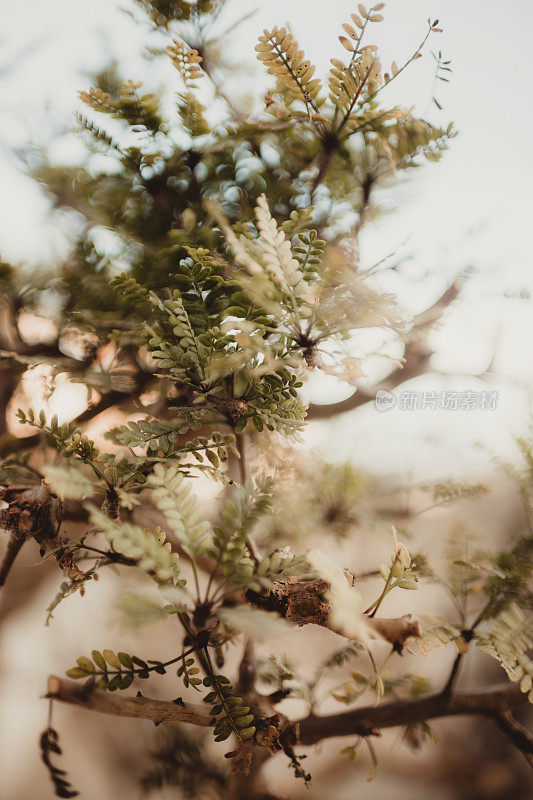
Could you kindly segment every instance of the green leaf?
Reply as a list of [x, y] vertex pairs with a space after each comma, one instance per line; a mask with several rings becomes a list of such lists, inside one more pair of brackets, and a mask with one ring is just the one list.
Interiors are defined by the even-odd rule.
[[245, 429], [247, 425], [248, 421], [248, 417], [241, 417], [241, 418], [237, 420], [234, 426], [234, 429], [235, 433], [242, 433]]
[[76, 660], [80, 668], [85, 670], [88, 673], [94, 673], [95, 669], [93, 662], [89, 659], [85, 657], [81, 657]]
[[117, 656], [120, 663], [129, 670], [132, 670], [134, 665], [131, 656], [126, 653], [122, 652], [118, 652]]
[[75, 680], [83, 678], [86, 678], [89, 673], [86, 670], [79, 667], [73, 667], [66, 671], [66, 675], [70, 678]]
[[105, 659], [103, 655], [100, 651], [96, 650], [92, 650], [91, 655], [94, 662], [102, 671], [107, 671], [107, 664]]
[[236, 717], [235, 719], [235, 723], [238, 727], [242, 728], [246, 728], [253, 720], [254, 718], [252, 714], [251, 714], [240, 717]]
[[114, 651], [107, 649], [103, 649], [102, 653], [105, 659], [110, 665], [116, 669], [121, 670], [121, 664]]
[[133, 683], [134, 677], [133, 673], [129, 673], [125, 675], [124, 675], [120, 678], [120, 682], [119, 687], [121, 690], [126, 689]]
[[[113, 676], [109, 682], [108, 689], [110, 691], [114, 691], [120, 688], [121, 684], [122, 676], [121, 674], [117, 674]], [[130, 676], [125, 676], [128, 677]]]

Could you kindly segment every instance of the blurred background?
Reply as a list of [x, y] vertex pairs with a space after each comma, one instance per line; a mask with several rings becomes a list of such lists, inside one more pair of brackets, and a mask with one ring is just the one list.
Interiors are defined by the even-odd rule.
[[[417, 545], [437, 559], [445, 552], [450, 531], [460, 526], [486, 545], [506, 543], [522, 522], [519, 490], [509, 474], [497, 468], [497, 461], [519, 464], [516, 437], [529, 435], [533, 368], [530, 352], [533, 332], [530, 226], [533, 169], [528, 142], [533, 119], [530, 97], [529, 35], [533, 27], [533, 6], [527, 1], [390, 0], [376, 39], [386, 62], [413, 49], [423, 35], [426, 17], [439, 18], [444, 31], [437, 45], [452, 62], [451, 82], [437, 87], [441, 111], [433, 103], [434, 66], [429, 53], [390, 88], [392, 102], [414, 104], [416, 113], [444, 126], [452, 119], [460, 133], [441, 162], [415, 171], [380, 196], [381, 215], [362, 231], [361, 262], [370, 267], [393, 253], [402, 267], [386, 274], [386, 286], [412, 315], [425, 310], [460, 274], [463, 288], [430, 335], [431, 369], [394, 390], [395, 407], [385, 412], [370, 402], [339, 417], [310, 423], [305, 444], [319, 463], [328, 462], [331, 486], [323, 504], [352, 498], [360, 512], [340, 521], [341, 534], [327, 541], [339, 562], [363, 572], [384, 561], [390, 548], [390, 522], [406, 525]], [[51, 165], [75, 165], [84, 148], [73, 128], [73, 113], [81, 108], [76, 92], [91, 85], [90, 75], [116, 58], [124, 75], [171, 94], [176, 78], [171, 66], [143, 59], [144, 31], [112, 0], [28, 0], [24, 5], [4, 3], [0, 13], [0, 169], [4, 212], [0, 216], [0, 254], [29, 277], [66, 258], [80, 221], [57, 207], [42, 186], [27, 174], [33, 151], [45, 149]], [[74, 596], [59, 607], [50, 626], [44, 627], [44, 611], [57, 591], [57, 571], [36, 568], [37, 553], [25, 552], [13, 575], [9, 593], [0, 594], [0, 796], [9, 800], [46, 800], [54, 795], [39, 760], [37, 740], [48, 713], [42, 696], [46, 674], [63, 672], [78, 654], [99, 646], [140, 649], [137, 637], [110, 624], [102, 632], [102, 617], [111, 617], [118, 590], [111, 575], [85, 597]], [[305, 797], [351, 798], [482, 800], [531, 797], [531, 786], [520, 759], [486, 722], [436, 723], [437, 740], [418, 751], [407, 748], [398, 732], [388, 732], [380, 743], [380, 776], [373, 784], [366, 784], [368, 763], [351, 764], [339, 756], [340, 740], [316, 747], [309, 767], [315, 779]], [[149, 723], [104, 719], [63, 707], [54, 712], [65, 745], [65, 763], [84, 799], [139, 796], [138, 779], [150, 767], [147, 754], [158, 747]], [[228, 94], [255, 95], [267, 81], [252, 49], [263, 26], [288, 23], [311, 59], [324, 74], [342, 23], [354, 5], [344, 0], [272, 0], [245, 19], [234, 36], [231, 57], [236, 66], [225, 87]], [[84, 390], [58, 375], [53, 392], [47, 391], [47, 367], [30, 370], [20, 395], [68, 420], [84, 409]], [[487, 409], [409, 410], [399, 401], [401, 392], [490, 392], [495, 399]], [[280, 651], [313, 661], [317, 648], [335, 648], [334, 634], [302, 630], [276, 644]], [[446, 480], [484, 484], [488, 491], [439, 506], [419, 487]], [[341, 401], [351, 392], [347, 386], [321, 374], [305, 390], [315, 404]], [[267, 767], [275, 789], [293, 798], [305, 795], [276, 756]], [[27, 342], [46, 340], [52, 324], [44, 313], [21, 319], [21, 331]], [[437, 649], [423, 665], [431, 683], [437, 685], [447, 676], [453, 654]], [[417, 612], [444, 610], [447, 601], [432, 587], [419, 590], [415, 604]], [[369, 359], [364, 375], [370, 386], [382, 376], [383, 361]], [[466, 686], [477, 684], [476, 659], [461, 678]], [[411, 592], [399, 600], [394, 614], [414, 609]], [[250, 11], [249, 2], [233, 0], [235, 19]], [[111, 420], [104, 416], [93, 421], [93, 436], [104, 430]], [[319, 543], [327, 521], [325, 512], [312, 533]], [[156, 629], [143, 633], [148, 648], [160, 639]], [[496, 664], [491, 677], [497, 682], [505, 677]], [[316, 488], [305, 474], [310, 495]]]

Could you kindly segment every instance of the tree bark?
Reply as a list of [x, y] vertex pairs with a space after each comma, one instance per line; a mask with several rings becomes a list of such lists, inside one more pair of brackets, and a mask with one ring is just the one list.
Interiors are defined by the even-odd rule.
[[173, 701], [162, 701], [148, 698], [143, 696], [129, 697], [102, 691], [92, 688], [88, 689], [82, 685], [73, 681], [62, 679], [56, 676], [49, 676], [47, 687], [47, 697], [109, 715], [131, 717], [150, 720], [157, 724], [164, 722], [177, 722], [194, 724], [198, 726], [209, 727], [213, 724], [213, 718], [207, 711], [205, 706], [184, 702], [179, 698]]
[[[427, 695], [420, 698], [400, 700], [376, 706], [370, 706], [321, 717], [313, 715], [299, 722], [299, 743], [304, 744], [313, 744], [328, 738], [351, 735], [372, 735], [382, 729], [411, 724], [431, 719], [451, 716], [474, 715], [492, 718], [496, 721], [516, 708], [527, 704], [528, 700], [527, 694], [522, 693], [517, 685], [510, 684], [493, 689], [464, 692], [449, 695], [445, 693]], [[533, 741], [528, 733], [529, 745], [533, 753]]]
[[[533, 737], [525, 728], [515, 721], [511, 714], [514, 709], [527, 705], [528, 697], [517, 685], [507, 684], [502, 687], [447, 695], [443, 692], [412, 699], [404, 699], [375, 706], [369, 706], [326, 716], [311, 715], [295, 724], [297, 741], [301, 745], [312, 745], [328, 738], [359, 735], [378, 735], [381, 729], [404, 726], [432, 719], [454, 716], [481, 716], [493, 719], [515, 745], [521, 750], [531, 763], [533, 756]], [[141, 696], [127, 697], [85, 687], [72, 681], [49, 676], [47, 697], [110, 715], [148, 719], [158, 724], [166, 721], [183, 722], [210, 728], [214, 720], [202, 706], [178, 700], [172, 701], [155, 700]]]

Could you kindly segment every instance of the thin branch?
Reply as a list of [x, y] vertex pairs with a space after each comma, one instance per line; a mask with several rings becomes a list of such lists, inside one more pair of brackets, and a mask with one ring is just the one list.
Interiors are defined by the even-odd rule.
[[[245, 594], [246, 600], [253, 606], [278, 613], [290, 623], [298, 626], [314, 624], [327, 628], [342, 636], [347, 635], [335, 625], [331, 617], [331, 607], [325, 595], [330, 586], [326, 580], [320, 578], [309, 580], [274, 581], [269, 588], [258, 593], [248, 589]], [[397, 618], [381, 618], [365, 616], [363, 618], [372, 635], [383, 639], [392, 645], [397, 652], [401, 653], [407, 641], [421, 636], [420, 623], [412, 620], [410, 614]]]
[[237, 687], [241, 697], [247, 697], [254, 692], [257, 675], [257, 663], [252, 639], [247, 638], [244, 647], [243, 652], [239, 666]]
[[[322, 717], [312, 715], [296, 724], [298, 744], [311, 745], [328, 738], [358, 735], [366, 736], [377, 735], [381, 729], [407, 725], [432, 719], [453, 716], [481, 716], [493, 719], [514, 745], [523, 753], [531, 765], [533, 758], [533, 736], [512, 717], [511, 710], [527, 704], [527, 694], [521, 692], [518, 686], [508, 684], [502, 687], [447, 696], [441, 693], [413, 699], [401, 700], [377, 706], [371, 706]], [[206, 727], [212, 726], [214, 719], [202, 706], [182, 701], [160, 701], [141, 696], [127, 697], [81, 686], [77, 683], [50, 675], [46, 697], [110, 715], [152, 720], [156, 724], [169, 721], [186, 723]]]
[[447, 289], [435, 303], [423, 312], [416, 318], [412, 333], [421, 335], [413, 338], [405, 344], [404, 365], [395, 369], [381, 382], [370, 388], [358, 388], [354, 393], [344, 400], [329, 404], [319, 404], [311, 403], [308, 408], [307, 419], [311, 421], [329, 419], [334, 416], [349, 411], [374, 400], [379, 390], [391, 391], [412, 378], [419, 377], [429, 371], [432, 352], [425, 341], [428, 329], [441, 318], [445, 310], [459, 295], [461, 288], [461, 283], [457, 278]]
[[21, 548], [25, 541], [23, 538], [19, 538], [11, 534], [10, 536], [0, 564], [0, 587], [3, 586]]
[[236, 444], [239, 454], [239, 458], [238, 465], [241, 486], [245, 484], [249, 476], [248, 470], [247, 447], [247, 442], [244, 433], [238, 433], [235, 437]]
[[247, 120], [246, 115], [223, 89], [223, 83], [218, 76], [215, 69], [207, 58], [206, 49], [202, 46], [202, 62], [201, 66], [203, 70], [212, 83], [216, 97], [220, 97], [225, 102], [235, 121], [239, 124], [244, 124]]
[[[241, 485], [245, 485], [249, 478], [248, 443], [245, 432], [242, 432], [235, 435], [236, 445], [239, 455], [238, 463], [237, 467], [239, 471], [240, 481]], [[247, 538], [247, 544], [250, 556], [254, 562], [257, 568], [260, 560], [256, 545], [250, 533]]]
[[[323, 717], [312, 715], [299, 722], [299, 743], [304, 744], [313, 744], [327, 738], [351, 735], [375, 735], [382, 729], [421, 722], [431, 719], [452, 716], [474, 715], [493, 718], [497, 721], [513, 709], [527, 704], [528, 700], [527, 694], [522, 693], [517, 685], [508, 684], [503, 687], [481, 691], [473, 691], [447, 695], [440, 693], [428, 695], [420, 698], [401, 700], [376, 706], [369, 706]], [[508, 719], [505, 723], [497, 723], [509, 725]]]
[[[458, 679], [462, 661], [466, 651], [460, 651], [455, 657], [449, 677], [442, 691], [443, 695], [450, 695], [454, 689]], [[484, 617], [486, 611], [489, 606], [491, 601], [483, 607], [469, 628], [466, 628], [461, 631], [461, 637], [467, 644], [471, 642], [474, 637], [474, 633]], [[452, 592], [452, 598], [457, 599]], [[459, 607], [460, 614], [462, 614], [461, 607]]]
[[448, 679], [443, 689], [442, 694], [448, 697], [452, 692], [458, 677], [461, 664], [463, 657], [463, 653], [459, 652], [454, 660], [450, 674]]
[[506, 710], [494, 716], [494, 720], [500, 729], [513, 745], [522, 752], [529, 765], [533, 768], [533, 737], [526, 728], [519, 723], [512, 715], [510, 711]]
[[[132, 395], [113, 390], [102, 395], [98, 402], [92, 404], [72, 421], [79, 425], [86, 423], [92, 420], [102, 412], [114, 406], [117, 406], [126, 401], [131, 401]], [[38, 445], [42, 438], [43, 434], [39, 433], [24, 437], [18, 437], [11, 434], [6, 434], [0, 441], [0, 457], [6, 456], [16, 452], [32, 449]], [[141, 392], [145, 385], [146, 381], [140, 377], [136, 397]]]
[[180, 699], [173, 701], [161, 701], [140, 696], [134, 697], [127, 697], [101, 691], [94, 688], [89, 689], [75, 682], [62, 679], [56, 676], [49, 676], [47, 690], [47, 697], [67, 703], [76, 705], [105, 714], [151, 720], [155, 723], [168, 722], [185, 722], [199, 726], [210, 727], [213, 723], [213, 716], [206, 712], [206, 708], [200, 705], [185, 702]]

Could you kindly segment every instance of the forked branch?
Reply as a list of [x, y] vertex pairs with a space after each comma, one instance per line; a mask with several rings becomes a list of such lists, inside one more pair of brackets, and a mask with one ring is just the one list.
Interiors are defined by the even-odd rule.
[[376, 734], [381, 729], [417, 723], [432, 719], [453, 716], [483, 716], [493, 719], [520, 750], [531, 758], [533, 754], [533, 736], [513, 719], [511, 712], [516, 708], [527, 705], [528, 699], [527, 694], [521, 692], [519, 686], [508, 684], [501, 687], [479, 691], [463, 692], [449, 695], [442, 692], [413, 699], [400, 700], [376, 706], [369, 706], [326, 716], [310, 716], [299, 723], [299, 743], [310, 745], [327, 738], [350, 735], [365, 735]]

